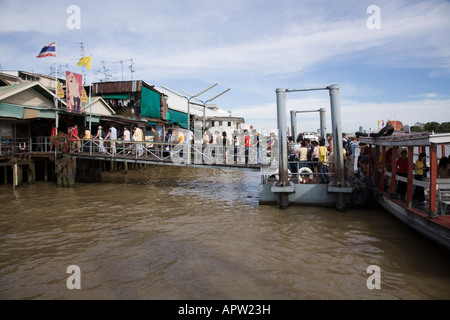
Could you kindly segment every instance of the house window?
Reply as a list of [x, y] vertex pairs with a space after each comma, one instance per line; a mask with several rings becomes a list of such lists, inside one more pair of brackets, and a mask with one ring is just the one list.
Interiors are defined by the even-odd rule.
[[214, 127], [215, 125], [214, 121], [211, 121], [211, 126]]
[[221, 121], [219, 121], [219, 126], [222, 126], [223, 124], [223, 122]]
[[232, 125], [230, 120], [228, 123], [228, 127], [231, 127]]

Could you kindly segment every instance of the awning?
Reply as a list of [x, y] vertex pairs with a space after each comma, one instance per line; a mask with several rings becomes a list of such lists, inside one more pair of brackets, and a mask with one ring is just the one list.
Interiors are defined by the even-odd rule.
[[91, 116], [91, 117], [88, 115], [87, 114], [85, 118], [87, 123], [89, 123], [89, 119], [91, 119], [91, 123], [100, 123], [100, 116], [92, 115]]
[[128, 93], [124, 93], [120, 94], [108, 94], [102, 95], [102, 98], [105, 99], [118, 99], [125, 100], [130, 99], [130, 94]]
[[141, 101], [141, 116], [153, 118], [160, 118], [161, 103], [161, 99], [160, 94], [157, 93], [143, 86], [142, 88]]
[[175, 110], [169, 109], [167, 114], [167, 118], [169, 125], [175, 124], [180, 126], [181, 127], [187, 129], [187, 122], [188, 118], [186, 113], [180, 112]]
[[47, 119], [55, 119], [55, 110], [50, 108], [38, 107], [30, 107], [8, 104], [4, 103], [0, 103], [0, 117], [5, 117], [21, 119], [36, 119], [40, 118]]
[[0, 103], [0, 116], [2, 117], [13, 118], [22, 119], [24, 115], [24, 107], [20, 106], [12, 105], [4, 103]]

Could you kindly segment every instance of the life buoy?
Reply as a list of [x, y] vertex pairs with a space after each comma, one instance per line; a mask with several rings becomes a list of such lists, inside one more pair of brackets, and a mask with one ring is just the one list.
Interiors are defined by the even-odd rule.
[[303, 184], [311, 183], [313, 175], [313, 171], [309, 168], [305, 167], [301, 167], [299, 171], [299, 182]]

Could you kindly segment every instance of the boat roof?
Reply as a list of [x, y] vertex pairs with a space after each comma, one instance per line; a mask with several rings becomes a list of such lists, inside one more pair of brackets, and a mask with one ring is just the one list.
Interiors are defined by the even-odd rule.
[[427, 146], [435, 144], [450, 144], [450, 133], [444, 133], [436, 134], [432, 132], [420, 132], [422, 133], [400, 134], [394, 134], [390, 136], [374, 137], [359, 137], [360, 142], [374, 145], [389, 146]]

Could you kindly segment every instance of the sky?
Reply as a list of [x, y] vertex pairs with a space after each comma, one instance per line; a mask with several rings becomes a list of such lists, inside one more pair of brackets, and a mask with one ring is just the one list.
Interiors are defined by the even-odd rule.
[[[350, 133], [381, 129], [377, 121], [400, 120], [405, 125], [435, 121], [439, 123], [450, 121], [450, 2], [442, 0], [369, 0], [306, 0], [127, 0], [80, 1], [72, 0], [0, 0], [0, 65], [2, 70], [21, 70], [49, 75], [56, 62], [60, 71], [66, 70], [84, 74], [88, 82], [131, 80], [142, 80], [151, 85], [167, 87], [176, 92], [194, 95], [213, 85], [218, 84], [198, 97], [207, 101], [228, 89], [226, 93], [210, 102], [238, 117], [244, 117], [247, 125], [269, 130], [277, 128], [276, 88], [295, 89], [324, 88], [333, 84], [339, 85], [342, 131]], [[327, 132], [332, 131], [329, 90], [286, 93], [286, 122], [290, 123], [289, 110], [304, 111], [327, 108]], [[319, 127], [319, 112], [297, 114], [298, 131], [316, 131]], [[57, 58], [35, 58], [42, 47], [57, 41]], [[85, 56], [92, 55], [92, 73], [75, 65], [83, 55], [82, 46]]]

